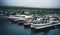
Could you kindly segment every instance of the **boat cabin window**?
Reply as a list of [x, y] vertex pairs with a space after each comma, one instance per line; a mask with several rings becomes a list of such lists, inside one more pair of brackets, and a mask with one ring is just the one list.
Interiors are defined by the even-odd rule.
[[29, 20], [33, 18], [25, 18]]
[[43, 22], [34, 21], [36, 22], [33, 22], [33, 24], [39, 24]]
[[55, 19], [52, 21], [57, 21], [59, 19]]
[[21, 18], [25, 18], [25, 16], [20, 16]]
[[19, 16], [14, 16], [17, 17], [21, 17]]
[[51, 24], [56, 24], [58, 22], [54, 22]]
[[41, 17], [34, 17], [33, 20], [36, 20], [40, 18]]
[[34, 17], [33, 20], [37, 20], [37, 17]]

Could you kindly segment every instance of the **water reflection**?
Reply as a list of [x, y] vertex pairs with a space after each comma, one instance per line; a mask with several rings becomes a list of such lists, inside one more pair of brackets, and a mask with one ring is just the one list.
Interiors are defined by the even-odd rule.
[[23, 27], [26, 29], [30, 29], [30, 25], [26, 26]]
[[[24, 31], [26, 35], [51, 35], [47, 33], [50, 33], [51, 30], [57, 29], [59, 32], [60, 28], [60, 25], [55, 26], [47, 28], [37, 30], [35, 29], [31, 29], [30, 26], [25, 26], [22, 24], [18, 25], [21, 27], [23, 26], [23, 31]], [[51, 33], [52, 33], [52, 32], [51, 31]]]
[[[60, 25], [47, 28], [43, 29], [35, 30], [36, 29], [31, 29], [30, 26], [25, 26], [22, 24], [18, 25], [16, 22], [15, 24], [7, 20], [3, 20], [5, 21], [1, 21], [0, 24], [2, 31], [1, 29], [2, 32], [1, 33], [5, 34], [10, 35], [8, 34], [17, 35], [55, 35], [60, 34]], [[5, 33], [3, 33], [3, 32], [4, 32]]]

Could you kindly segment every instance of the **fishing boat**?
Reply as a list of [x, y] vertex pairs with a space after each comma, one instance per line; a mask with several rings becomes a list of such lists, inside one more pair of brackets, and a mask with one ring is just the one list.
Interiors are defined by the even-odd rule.
[[20, 18], [18, 23], [21, 24], [19, 23], [23, 23], [25, 25], [29, 25], [30, 24], [30, 20], [32, 20], [33, 16], [31, 15], [20, 15]]
[[33, 18], [29, 17], [30, 18], [25, 18], [24, 22], [24, 26], [31, 25], [32, 21]]
[[31, 21], [33, 17], [32, 15], [26, 15], [20, 19], [19, 22], [21, 22], [25, 25], [30, 25]]
[[10, 15], [9, 18], [9, 20], [14, 21], [18, 21], [20, 19], [20, 15]]
[[39, 20], [41, 21], [36, 21], [31, 24], [31, 28], [38, 29], [40, 29], [53, 26], [58, 25], [60, 24], [57, 18], [59, 17], [51, 16], [53, 15], [45, 17], [42, 19]]

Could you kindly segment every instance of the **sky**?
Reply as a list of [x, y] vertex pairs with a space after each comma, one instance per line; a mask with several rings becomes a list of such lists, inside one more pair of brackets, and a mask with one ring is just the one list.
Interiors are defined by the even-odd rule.
[[0, 7], [1, 5], [10, 6], [21, 6], [24, 7], [22, 6], [27, 7], [31, 7], [44, 8], [60, 8], [60, 0], [0, 0]]

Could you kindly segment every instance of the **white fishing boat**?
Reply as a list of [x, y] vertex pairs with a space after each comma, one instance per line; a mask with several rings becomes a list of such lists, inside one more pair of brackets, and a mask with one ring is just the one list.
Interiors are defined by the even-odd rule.
[[[29, 21], [32, 17], [33, 19], [33, 16], [31, 15], [20, 15], [20, 18], [18, 23], [24, 23], [24, 25], [29, 25], [30, 24]], [[28, 22], [23, 22], [26, 20], [28, 20]]]
[[9, 20], [18, 21], [20, 19], [20, 15], [10, 15], [9, 18]]
[[51, 16], [47, 16], [49, 17], [44, 18], [39, 21], [36, 21], [31, 24], [31, 28], [38, 29], [40, 29], [53, 26], [60, 24], [58, 20], [57, 19], [57, 18]]
[[25, 23], [23, 21], [25, 20], [25, 16], [27, 15], [20, 15], [20, 20], [19, 18], [18, 24], [23, 23]]
[[29, 17], [30, 18], [25, 18], [24, 23], [25, 26], [30, 25], [31, 25], [32, 21], [33, 18]]
[[26, 25], [31, 25], [31, 22], [33, 18], [33, 15], [27, 15], [26, 14], [25, 19], [22, 20], [25, 26]]

